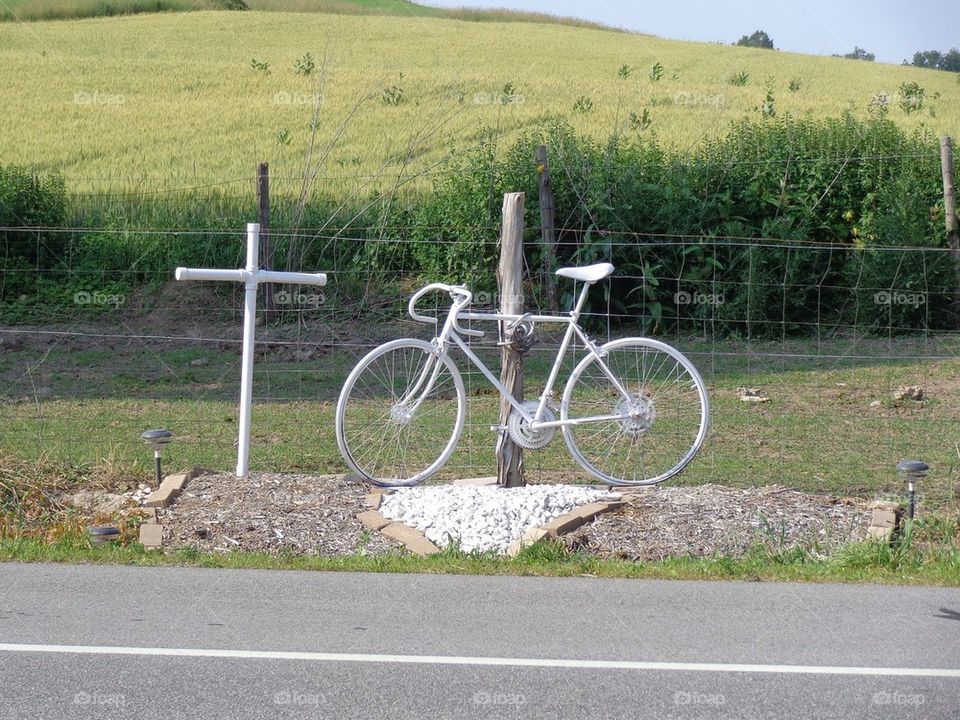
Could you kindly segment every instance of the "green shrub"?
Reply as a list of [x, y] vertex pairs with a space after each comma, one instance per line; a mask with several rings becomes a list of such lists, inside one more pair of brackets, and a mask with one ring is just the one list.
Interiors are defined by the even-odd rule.
[[[64, 227], [66, 218], [66, 194], [64, 179], [58, 175], [40, 175], [18, 166], [0, 166], [0, 256], [5, 259], [16, 258], [22, 259], [39, 268], [48, 268], [56, 262], [63, 244], [63, 234], [41, 229]], [[27, 227], [40, 229], [18, 230]]]
[[[540, 268], [537, 145], [548, 145], [557, 222], [558, 263], [614, 262], [618, 270], [607, 297], [593, 300], [620, 320], [664, 328], [672, 322], [711, 322], [714, 331], [761, 337], [815, 333], [850, 324], [879, 328], [920, 328], [956, 322], [947, 311], [954, 276], [945, 251], [905, 254], [882, 246], [943, 248], [945, 239], [934, 210], [939, 196], [935, 138], [906, 134], [882, 114], [863, 121], [848, 115], [827, 120], [766, 118], [738, 122], [725, 137], [705, 144], [692, 156], [664, 151], [653, 137], [621, 136], [602, 144], [576, 133], [564, 119], [548, 118], [500, 153], [491, 138], [466, 160], [454, 161], [415, 213], [418, 238], [414, 262], [427, 276], [492, 283], [502, 194], [509, 191], [526, 192], [527, 264], [532, 270]], [[924, 303], [876, 304], [873, 294], [886, 290], [915, 292], [924, 287]], [[681, 302], [685, 297], [706, 298], [708, 303]]]
[[[937, 207], [938, 185], [927, 177], [937, 169], [930, 163], [925, 174], [904, 166], [897, 175], [880, 186], [870, 200], [874, 207], [868, 207], [844, 275], [847, 285], [853, 289], [853, 298], [856, 304], [856, 322], [885, 333], [905, 332], [914, 329], [949, 329], [957, 326], [952, 301], [956, 277], [953, 264], [943, 242], [937, 243], [930, 240], [943, 237], [942, 209]], [[877, 250], [877, 245], [902, 247], [901, 251]]]
[[494, 288], [497, 263], [497, 240], [502, 208], [502, 169], [496, 161], [496, 134], [483, 130], [474, 149], [465, 156], [451, 155], [444, 173], [440, 175], [427, 201], [418, 204], [413, 214], [414, 223], [409, 235], [418, 268], [432, 281], [466, 282], [476, 290], [489, 290]]

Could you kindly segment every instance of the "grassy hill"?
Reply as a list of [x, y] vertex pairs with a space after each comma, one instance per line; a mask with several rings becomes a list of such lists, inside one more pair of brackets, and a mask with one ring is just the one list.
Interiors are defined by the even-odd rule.
[[[142, 15], [0, 26], [0, 161], [65, 172], [70, 190], [88, 193], [151, 192], [177, 186], [223, 183], [251, 177], [256, 161], [270, 160], [277, 193], [294, 192], [310, 133], [314, 97], [322, 97], [317, 150], [336, 139], [319, 176], [334, 195], [368, 188], [366, 175], [428, 173], [450, 147], [465, 147], [480, 126], [497, 127], [508, 139], [550, 112], [569, 116], [577, 129], [602, 139], [614, 132], [654, 135], [665, 146], [685, 150], [725, 131], [731, 121], [767, 110], [799, 116], [835, 116], [849, 109], [862, 116], [883, 92], [889, 99], [889, 116], [904, 126], [960, 136], [960, 84], [954, 74], [912, 68], [726, 46], [681, 42], [590, 28], [526, 22], [470, 22], [432, 15], [431, 10], [392, 0], [370, 0], [367, 8], [413, 8], [428, 15], [205, 11]], [[916, 83], [924, 92], [923, 108], [907, 112], [898, 93], [903, 83]], [[298, 74], [293, 66], [309, 52], [316, 66], [310, 75]], [[237, 184], [222, 186], [245, 196], [251, 188]], [[320, 4], [316, 0], [289, 4], [306, 10]], [[253, 6], [277, 6], [265, 0]]]
[[34, 0], [7, 0], [0, 12], [0, 19], [7, 21], [26, 21], [49, 20], [162, 12], [182, 12], [207, 10], [242, 9], [243, 3], [251, 10], [302, 12], [335, 12], [422, 15], [440, 15], [443, 11], [404, 0], [45, 0], [41, 3]]
[[494, 9], [457, 8], [453, 9], [431, 7], [406, 0], [42, 0], [6, 0], [0, 8], [0, 22], [59, 20], [163, 12], [185, 12], [209, 10], [241, 9], [243, 4], [251, 11], [352, 14], [382, 14], [412, 17], [441, 17], [473, 21], [538, 22], [600, 28], [605, 26], [575, 18], [566, 18], [541, 13]]

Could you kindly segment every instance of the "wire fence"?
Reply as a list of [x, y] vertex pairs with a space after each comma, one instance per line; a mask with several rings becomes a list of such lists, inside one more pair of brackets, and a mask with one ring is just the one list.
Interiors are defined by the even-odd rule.
[[[625, 268], [595, 287], [581, 322], [597, 340], [644, 334], [669, 342], [689, 356], [706, 380], [712, 405], [712, 428], [702, 453], [676, 482], [742, 486], [780, 484], [816, 492], [872, 496], [899, 492], [895, 464], [904, 457], [923, 458], [933, 469], [924, 494], [927, 502], [956, 507], [960, 490], [960, 348], [949, 254], [945, 249], [910, 247], [869, 248], [779, 240], [603, 233], [603, 251]], [[72, 249], [93, 235], [105, 244], [101, 260], [91, 264], [89, 252], [64, 272], [6, 265], [0, 285], [0, 449], [28, 457], [47, 455], [89, 463], [106, 459], [148, 467], [151, 457], [138, 435], [149, 427], [165, 427], [176, 433], [168, 463], [225, 470], [234, 466], [243, 290], [230, 284], [173, 282], [173, 268], [232, 257], [242, 265], [244, 236], [240, 230], [155, 230], [137, 254], [115, 254], [107, 240], [119, 230], [61, 229]], [[383, 341], [406, 336], [429, 338], [431, 328], [412, 321], [404, 312], [407, 298], [430, 278], [406, 265], [401, 251], [394, 266], [371, 266], [369, 250], [387, 239], [340, 236], [321, 230], [312, 236], [324, 242], [331, 266], [305, 269], [329, 272], [327, 288], [275, 287], [276, 313], [257, 327], [251, 466], [255, 470], [343, 473], [333, 429], [334, 406], [345, 377], [361, 356]], [[494, 475], [498, 397], [485, 378], [462, 357], [456, 357], [470, 397], [466, 429], [443, 477]], [[568, 455], [559, 434], [549, 447], [524, 454], [528, 480], [589, 481]], [[550, 327], [537, 327], [537, 342], [525, 358], [525, 397], [540, 395], [560, 338]], [[527, 310], [546, 313], [546, 273], [536, 253], [530, 253], [524, 302]], [[493, 309], [498, 303], [491, 265], [462, 280], [475, 287], [475, 308]], [[562, 233], [561, 256], [587, 261], [595, 250], [582, 233]], [[500, 368], [496, 328], [471, 345], [495, 372]], [[584, 349], [576, 346], [565, 360], [555, 396]], [[572, 282], [559, 279], [560, 300], [572, 296]], [[388, 242], [401, 250], [413, 241], [394, 236]], [[490, 228], [489, 252], [496, 252], [496, 228]], [[727, 267], [733, 257], [748, 259], [742, 268]], [[444, 299], [436, 297], [435, 313], [445, 313]], [[275, 243], [292, 233], [274, 228]]]

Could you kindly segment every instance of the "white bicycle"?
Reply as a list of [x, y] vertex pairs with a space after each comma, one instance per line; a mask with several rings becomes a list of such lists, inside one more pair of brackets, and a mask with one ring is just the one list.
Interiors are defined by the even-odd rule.
[[[473, 295], [466, 287], [434, 283], [413, 294], [407, 309], [414, 320], [439, 326], [439, 319], [417, 314], [416, 303], [433, 290], [448, 293], [453, 301], [443, 326], [431, 342], [411, 338], [389, 341], [364, 356], [347, 378], [337, 403], [335, 427], [339, 448], [348, 467], [377, 486], [396, 487], [416, 485], [441, 469], [454, 451], [464, 425], [466, 397], [463, 380], [449, 354], [452, 346], [458, 347], [513, 407], [505, 427], [492, 428], [507, 433], [522, 448], [539, 449], [550, 443], [559, 427], [573, 458], [590, 473], [609, 485], [638, 486], [657, 484], [679, 473], [689, 464], [703, 444], [709, 426], [709, 407], [705, 384], [693, 364], [679, 351], [660, 341], [639, 337], [619, 339], [597, 346], [577, 324], [591, 286], [612, 273], [615, 267], [607, 263], [559, 270], [556, 275], [585, 283], [573, 310], [566, 315], [506, 314], [468, 311]], [[500, 322], [501, 340], [529, 337], [536, 322], [568, 325], [543, 391], [535, 401], [518, 402], [463, 340], [463, 336], [482, 337], [485, 333], [460, 326], [464, 320]], [[553, 389], [567, 350], [575, 335], [588, 351], [569, 376], [559, 406], [553, 401]]]

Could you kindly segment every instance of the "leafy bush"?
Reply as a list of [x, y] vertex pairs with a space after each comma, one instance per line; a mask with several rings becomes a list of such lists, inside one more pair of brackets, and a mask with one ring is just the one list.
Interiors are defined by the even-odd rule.
[[[415, 260], [428, 277], [442, 276], [460, 282], [492, 282], [502, 193], [521, 190], [527, 194], [525, 227], [532, 229], [526, 247], [528, 268], [540, 268], [538, 181], [534, 155], [538, 144], [548, 145], [558, 229], [558, 263], [613, 262], [619, 270], [603, 306], [623, 318], [661, 327], [672, 321], [710, 321], [716, 331], [763, 337], [812, 332], [820, 325], [919, 328], [956, 322], [947, 311], [954, 276], [945, 251], [904, 254], [878, 246], [943, 248], [945, 239], [935, 211], [940, 191], [934, 137], [906, 134], [882, 114], [863, 121], [848, 115], [830, 120], [766, 118], [737, 122], [725, 137], [704, 144], [693, 156], [664, 151], [653, 138], [630, 134], [601, 143], [576, 133], [564, 119], [549, 118], [499, 154], [492, 139], [441, 177], [430, 200], [416, 211], [415, 232], [423, 234]], [[924, 287], [923, 304], [875, 304], [874, 294], [885, 290], [912, 291]], [[714, 303], [682, 303], [685, 296], [723, 299]]]
[[739, 72], [731, 75], [728, 79], [728, 83], [731, 85], [740, 87], [748, 85], [749, 80], [749, 74], [745, 71], [739, 71]]
[[582, 95], [577, 98], [571, 110], [576, 114], [586, 114], [592, 111], [594, 106], [592, 99], [586, 95]]
[[899, 104], [902, 110], [908, 115], [923, 109], [925, 100], [925, 89], [915, 82], [903, 82], [899, 88]]
[[[901, 168], [897, 175], [880, 185], [870, 201], [875, 207], [864, 212], [854, 250], [845, 269], [845, 284], [854, 289], [857, 324], [872, 327], [884, 332], [903, 332], [912, 329], [948, 329], [956, 322], [951, 306], [956, 279], [950, 256], [944, 247], [931, 248], [931, 239], [942, 235], [942, 209], [936, 208], [936, 187], [926, 176], [936, 169], [928, 165], [926, 174], [916, 166]], [[876, 245], [904, 247], [901, 252], [877, 251]]]
[[445, 172], [437, 180], [428, 202], [420, 204], [413, 211], [414, 224], [409, 236], [413, 243], [413, 255], [420, 269], [433, 281], [469, 282], [476, 290], [492, 290], [497, 264], [497, 228], [500, 223], [503, 184], [500, 178], [502, 171], [496, 161], [496, 136], [493, 132], [483, 131], [474, 150], [465, 156], [451, 155]]
[[310, 53], [307, 53], [301, 57], [294, 63], [293, 68], [295, 74], [305, 76], [310, 76], [316, 68], [316, 64], [314, 58]]
[[404, 73], [400, 72], [398, 83], [392, 84], [383, 88], [381, 94], [381, 100], [384, 105], [391, 106], [399, 106], [404, 100], [404, 92], [403, 88], [400, 84], [404, 78]]
[[58, 175], [41, 175], [16, 166], [0, 166], [0, 250], [7, 263], [12, 258], [23, 260], [36, 267], [48, 268], [57, 261], [63, 242], [63, 235], [41, 229], [19, 230], [9, 228], [52, 228], [65, 226], [66, 214], [66, 194], [64, 179]]

